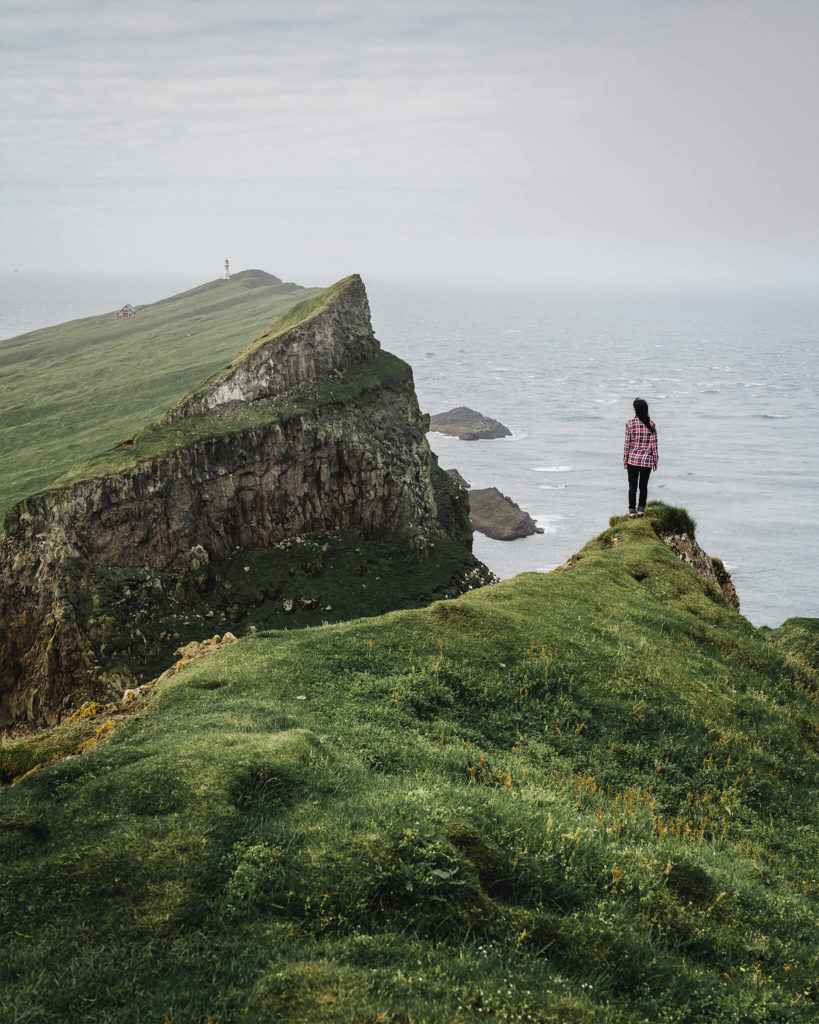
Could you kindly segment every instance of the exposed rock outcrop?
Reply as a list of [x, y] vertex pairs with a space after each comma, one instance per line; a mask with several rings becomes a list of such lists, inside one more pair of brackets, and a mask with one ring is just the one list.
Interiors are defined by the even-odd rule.
[[326, 378], [350, 366], [375, 357], [380, 348], [372, 329], [369, 306], [363, 282], [357, 275], [342, 281], [323, 292], [318, 310], [314, 299], [300, 304], [262, 335], [233, 363], [218, 373], [193, 395], [189, 396], [172, 409], [160, 422], [168, 423], [233, 402], [252, 402], [280, 395], [306, 383]]
[[493, 439], [511, 435], [511, 431], [504, 425], [498, 421], [466, 407], [457, 407], [451, 410], [431, 416], [429, 430], [457, 437], [463, 440]]
[[695, 539], [686, 533], [669, 533], [657, 529], [658, 535], [678, 557], [711, 583], [721, 592], [730, 606], [739, 611], [740, 603], [730, 575], [719, 559], [713, 558], [706, 553]]
[[470, 484], [456, 468], [446, 469], [445, 471], [458, 485], [467, 490], [470, 489]]
[[[130, 627], [140, 634], [139, 619], [174, 614], [196, 601], [214, 584], [212, 566], [235, 559], [236, 551], [267, 548], [301, 535], [347, 530], [363, 538], [403, 537], [415, 557], [428, 558], [437, 538], [454, 542], [462, 553], [464, 573], [476, 571], [465, 495], [439, 470], [427, 444], [409, 366], [381, 350], [372, 332], [366, 294], [361, 280], [354, 275], [293, 309], [230, 365], [140, 434], [66, 475], [50, 489], [26, 499], [8, 512], [0, 545], [0, 728], [21, 721], [53, 724], [81, 693], [87, 698], [115, 696], [136, 682], [133, 659], [110, 660], [106, 645], [130, 625], [119, 613], [127, 605], [139, 610]], [[450, 566], [439, 584], [457, 589]], [[164, 647], [174, 649], [174, 635], [168, 635]]]
[[511, 499], [503, 494], [495, 487], [480, 489], [469, 490], [470, 517], [476, 530], [493, 539], [504, 540], [513, 540], [543, 532], [529, 514], [523, 510]]

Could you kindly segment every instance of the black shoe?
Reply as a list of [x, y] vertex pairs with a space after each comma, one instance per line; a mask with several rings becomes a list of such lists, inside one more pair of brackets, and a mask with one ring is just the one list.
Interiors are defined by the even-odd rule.
[[630, 519], [635, 519], [637, 515], [635, 511], [629, 511], [628, 515]]
[[644, 517], [644, 511], [642, 510], [638, 510], [637, 513], [637, 517], [642, 518]]

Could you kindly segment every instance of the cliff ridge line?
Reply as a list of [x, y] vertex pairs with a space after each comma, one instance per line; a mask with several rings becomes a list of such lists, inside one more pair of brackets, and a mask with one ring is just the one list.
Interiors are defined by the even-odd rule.
[[194, 394], [187, 396], [158, 421], [166, 424], [234, 402], [253, 402], [282, 395], [301, 385], [327, 378], [353, 364], [366, 361], [376, 355], [381, 347], [372, 330], [370, 309], [363, 282], [358, 274], [343, 279], [318, 295], [297, 305], [276, 322], [240, 354], [238, 358], [208, 380]]

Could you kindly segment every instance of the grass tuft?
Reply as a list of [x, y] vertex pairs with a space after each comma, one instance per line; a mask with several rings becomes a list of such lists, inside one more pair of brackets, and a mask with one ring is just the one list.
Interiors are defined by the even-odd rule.
[[674, 506], [670, 506], [653, 500], [646, 505], [646, 517], [658, 532], [674, 534], [687, 534], [693, 541], [696, 537], [696, 522], [686, 509]]

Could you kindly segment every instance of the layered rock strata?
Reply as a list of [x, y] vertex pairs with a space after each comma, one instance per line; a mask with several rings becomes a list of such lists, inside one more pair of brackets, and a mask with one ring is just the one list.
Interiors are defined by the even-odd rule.
[[[413, 552], [427, 551], [437, 537], [456, 541], [466, 554], [472, 543], [465, 496], [440, 472], [425, 440], [426, 419], [419, 411], [409, 366], [382, 350], [373, 334], [364, 285], [355, 275], [293, 309], [226, 368], [155, 424], [8, 511], [0, 544], [0, 728], [18, 722], [53, 723], [78, 698], [118, 691], [135, 681], [127, 671], [107, 664], [94, 628], [111, 610], [140, 596], [141, 605], [166, 612], [176, 598], [165, 592], [177, 569], [181, 581], [193, 550], [209, 564], [230, 558], [238, 550], [261, 549], [300, 535], [349, 530], [367, 539], [401, 534]], [[81, 611], [82, 595], [94, 582], [94, 609]]]

